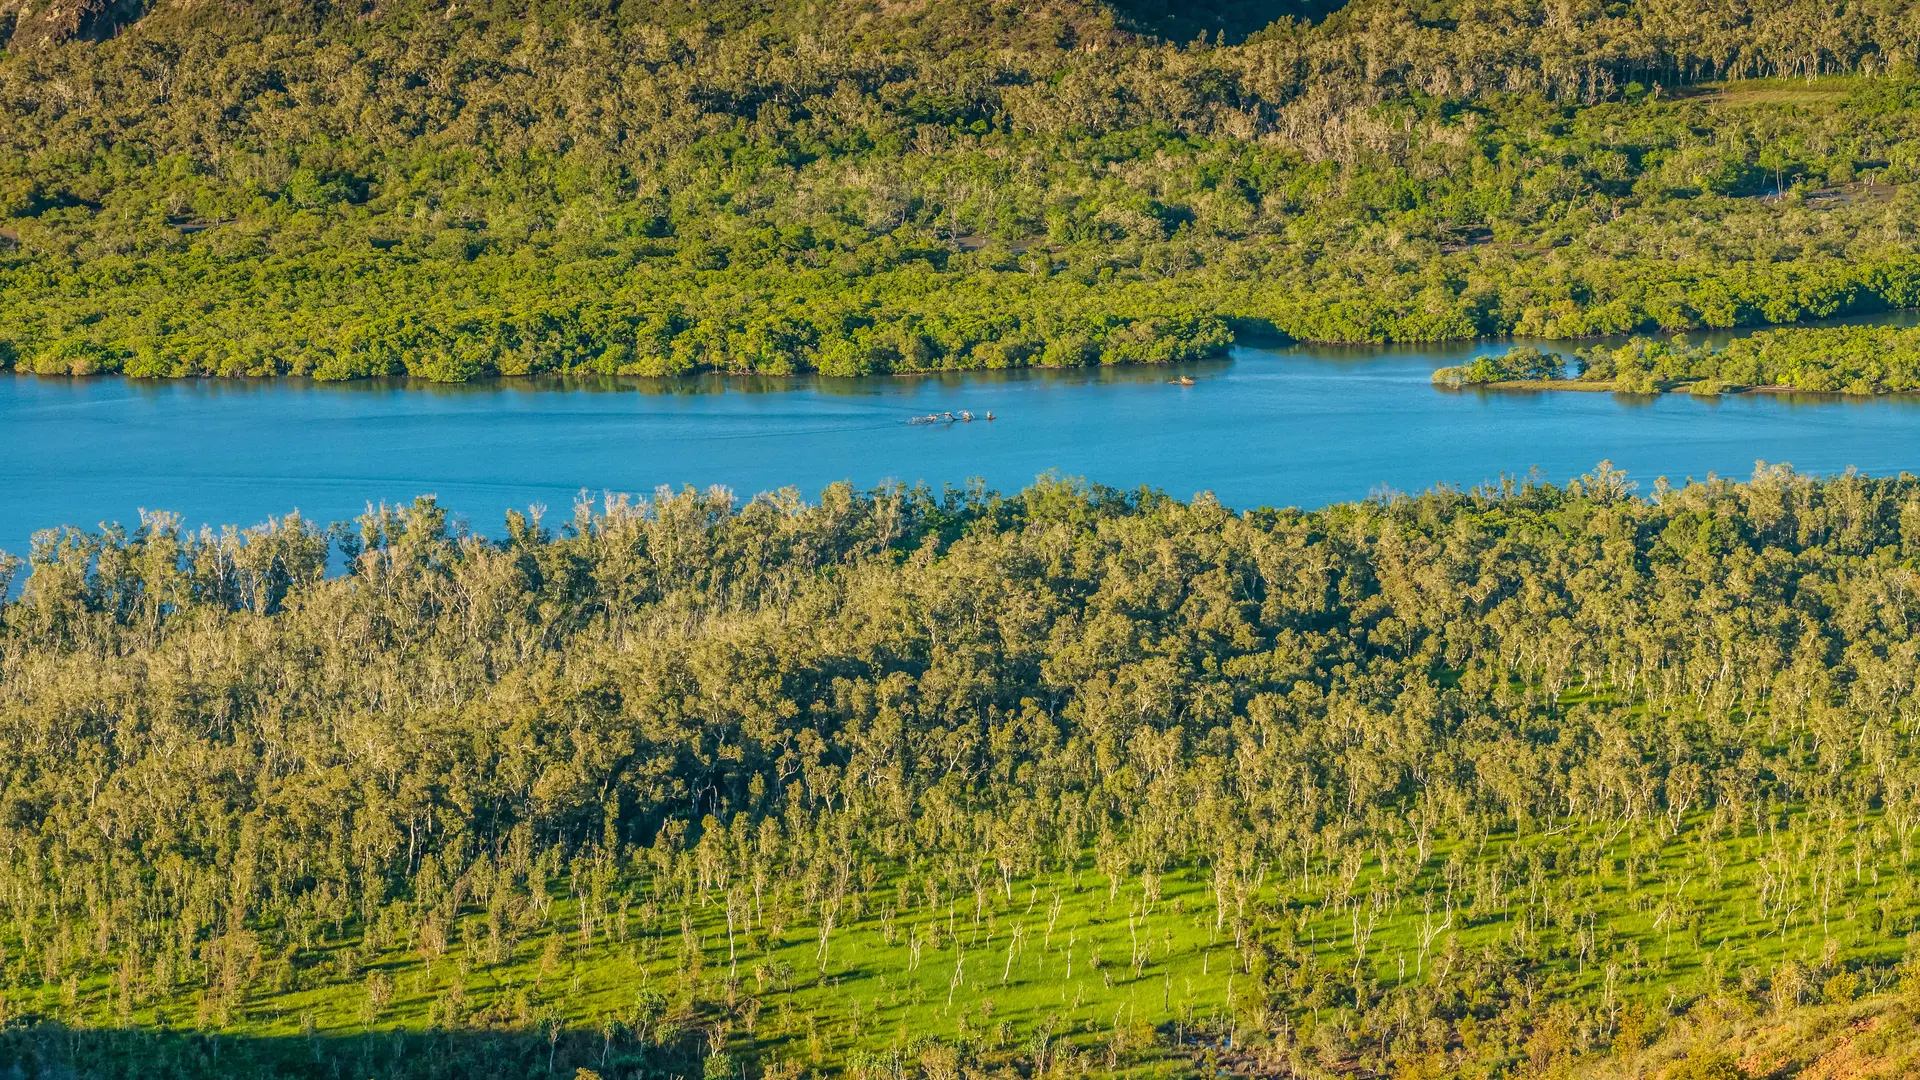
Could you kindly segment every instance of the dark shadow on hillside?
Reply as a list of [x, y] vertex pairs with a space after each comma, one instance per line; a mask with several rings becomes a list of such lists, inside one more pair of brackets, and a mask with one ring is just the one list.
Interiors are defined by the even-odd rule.
[[1211, 41], [1222, 34], [1228, 44], [1238, 43], [1283, 17], [1289, 16], [1302, 21], [1316, 21], [1343, 6], [1346, 0], [1108, 0], [1123, 26], [1172, 41], [1188, 42], [1203, 34]]
[[0, 1030], [0, 1080], [278, 1080], [297, 1077], [318, 1080], [533, 1080], [550, 1077], [572, 1080], [584, 1068], [607, 1080], [664, 1080], [703, 1074], [697, 1040], [688, 1036], [669, 1048], [646, 1047], [614, 1031], [611, 1038], [596, 1031], [565, 1030], [552, 1038], [540, 1031], [460, 1032], [372, 1032], [362, 1035], [259, 1037], [167, 1031], [73, 1029], [49, 1023]]

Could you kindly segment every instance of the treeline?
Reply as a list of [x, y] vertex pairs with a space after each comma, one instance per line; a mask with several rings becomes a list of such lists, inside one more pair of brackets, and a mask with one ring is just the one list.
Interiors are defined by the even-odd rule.
[[[1679, 389], [1707, 395], [1757, 388], [1864, 396], [1911, 393], [1920, 390], [1920, 327], [1846, 326], [1762, 331], [1718, 346], [1691, 343], [1684, 334], [1660, 339], [1636, 337], [1622, 345], [1602, 345], [1578, 350], [1570, 386], [1605, 388], [1634, 393], [1655, 393]], [[1500, 355], [1479, 357], [1467, 365], [1437, 369], [1434, 382], [1454, 386], [1520, 383], [1537, 386], [1568, 378], [1566, 358], [1533, 346], [1519, 346]]]
[[110, 21], [137, 5], [17, 8], [0, 82], [0, 365], [47, 373], [469, 377], [557, 370], [659, 374], [706, 370], [851, 374], [1011, 366], [1176, 361], [1214, 353], [1245, 332], [1329, 341], [1431, 340], [1508, 333], [1563, 337], [1782, 322], [1920, 304], [1911, 204], [1916, 176], [1915, 24], [1906, 3], [1854, 5], [1842, 19], [1800, 0], [1725, 10], [1684, 0], [1578, 7], [1352, 4], [1316, 23], [1287, 18], [1234, 44], [1160, 40], [1147, 30], [1198, 23], [1062, 0], [1057, 3], [590, 7], [390, 4], [364, 17], [338, 8], [160, 6], [106, 34], [50, 24], [88, 10]]
[[1753, 387], [1769, 387], [1860, 396], [1920, 391], [1920, 328], [1852, 327], [1766, 331], [1715, 348], [1691, 345], [1682, 337], [1661, 341], [1637, 339], [1620, 348], [1582, 351], [1580, 378], [1612, 382], [1626, 389], [1651, 390], [1686, 384], [1699, 393]]
[[[1153, 1061], [1185, 1067], [1522, 1077], [1645, 1046], [1697, 1010], [1777, 1013], [1920, 985], [1916, 749], [1920, 480], [1759, 470], [1751, 483], [1656, 484], [1644, 498], [1607, 467], [1563, 487], [1534, 481], [1305, 510], [1252, 511], [1047, 480], [1020, 494], [830, 489], [812, 506], [787, 493], [736, 503], [716, 491], [581, 508], [564, 523], [512, 514], [499, 540], [470, 534], [428, 500], [326, 530], [293, 516], [253, 530], [189, 533], [159, 514], [134, 529], [39, 536], [20, 597], [0, 608], [0, 994], [18, 1046], [59, 1057], [59, 1026], [276, 1036], [319, 1071], [376, 1059], [392, 1075], [430, 1075], [467, 1033], [502, 1033], [501, 1054], [526, 1054], [528, 1032], [604, 1074], [953, 1076], [1003, 1068], [1067, 1078]], [[204, 1043], [132, 1038], [99, 1043], [197, 1060]], [[379, 1037], [385, 1031], [450, 1032], [445, 1043]]]

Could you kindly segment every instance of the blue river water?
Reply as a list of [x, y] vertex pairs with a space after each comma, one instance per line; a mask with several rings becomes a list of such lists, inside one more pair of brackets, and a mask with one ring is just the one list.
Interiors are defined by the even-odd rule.
[[[1490, 343], [1444, 347], [1236, 349], [1228, 359], [1188, 367], [867, 379], [506, 380], [454, 387], [384, 382], [318, 384], [299, 380], [158, 382], [0, 375], [0, 549], [25, 554], [34, 531], [57, 524], [135, 523], [142, 508], [180, 512], [188, 524], [251, 524], [294, 509], [320, 522], [349, 518], [372, 504], [433, 494], [482, 533], [497, 532], [505, 510], [540, 504], [559, 517], [583, 494], [650, 493], [660, 485], [726, 486], [742, 496], [791, 485], [810, 497], [837, 479], [865, 487], [891, 480], [939, 485], [978, 479], [1014, 491], [1050, 470], [1120, 487], [1151, 486], [1183, 498], [1209, 490], [1230, 506], [1317, 505], [1444, 483], [1468, 486], [1535, 469], [1560, 482], [1610, 459], [1643, 484], [1717, 474], [1746, 478], [1761, 459], [1811, 472], [1920, 470], [1920, 400], [1767, 396], [1629, 398], [1605, 393], [1450, 392], [1429, 385], [1433, 367], [1508, 347]], [[995, 414], [993, 421], [912, 426], [910, 417], [948, 410]]]

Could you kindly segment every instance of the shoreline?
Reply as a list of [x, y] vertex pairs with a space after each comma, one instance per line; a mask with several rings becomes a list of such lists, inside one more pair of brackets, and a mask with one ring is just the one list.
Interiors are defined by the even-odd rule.
[[[486, 370], [461, 379], [438, 379], [420, 373], [358, 373], [338, 378], [320, 377], [313, 372], [130, 374], [117, 367], [80, 371], [36, 370], [30, 362], [0, 352], [0, 374], [52, 379], [120, 378], [154, 385], [199, 380], [254, 384], [303, 381], [319, 384], [355, 384], [401, 382], [416, 386], [456, 387], [495, 382], [526, 385], [541, 380], [625, 380], [662, 386], [699, 379], [759, 379], [798, 383], [805, 380], [844, 381], [990, 375], [1024, 372], [1064, 373], [1102, 371], [1156, 372], [1232, 361], [1234, 350], [1282, 351], [1304, 347], [1361, 353], [1388, 350], [1533, 343], [1550, 348], [1588, 342], [1626, 341], [1637, 335], [1663, 339], [1683, 334], [1748, 336], [1778, 330], [1817, 329], [1850, 325], [1904, 327], [1903, 318], [1920, 317], [1920, 307], [1893, 308], [1785, 323], [1758, 322], [1725, 327], [1700, 327], [1642, 332], [1545, 337], [1508, 334], [1420, 339], [1382, 339], [1350, 340], [1296, 337], [1279, 330], [1234, 329], [1230, 341], [1201, 355], [1177, 360], [1066, 364], [1029, 363], [916, 368], [833, 375], [814, 369], [786, 371], [740, 371], [714, 366], [661, 374], [590, 370], [583, 366], [512, 373]], [[1572, 379], [1470, 384], [1475, 386], [1533, 390], [1618, 391], [1610, 384], [1582, 384]], [[1837, 391], [1801, 391], [1788, 387], [1730, 387], [1722, 392], [1841, 393]]]
[[1750, 394], [1783, 395], [1799, 394], [1864, 400], [1887, 397], [1910, 397], [1920, 395], [1920, 390], [1909, 390], [1856, 394], [1840, 390], [1810, 390], [1781, 384], [1729, 385], [1710, 391], [1695, 392], [1696, 383], [1679, 384], [1646, 391], [1622, 389], [1616, 381], [1584, 381], [1576, 379], [1556, 380], [1515, 380], [1494, 382], [1451, 384], [1440, 382], [1432, 383], [1436, 388], [1445, 390], [1548, 391], [1625, 394], [1630, 396], [1649, 397], [1676, 394], [1707, 398]]

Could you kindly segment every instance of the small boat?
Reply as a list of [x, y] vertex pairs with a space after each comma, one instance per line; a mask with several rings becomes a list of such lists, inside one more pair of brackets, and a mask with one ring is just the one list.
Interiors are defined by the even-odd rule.
[[1171, 384], [1187, 387], [1195, 385], [1195, 380], [1188, 376], [1182, 376], [1175, 380], [1171, 380]]
[[[976, 418], [970, 411], [963, 411], [957, 414], [949, 411], [910, 418], [907, 422], [911, 425], [940, 424], [952, 424], [958, 422], [972, 423]], [[988, 421], [996, 419], [993, 413], [987, 411], [982, 418]]]

